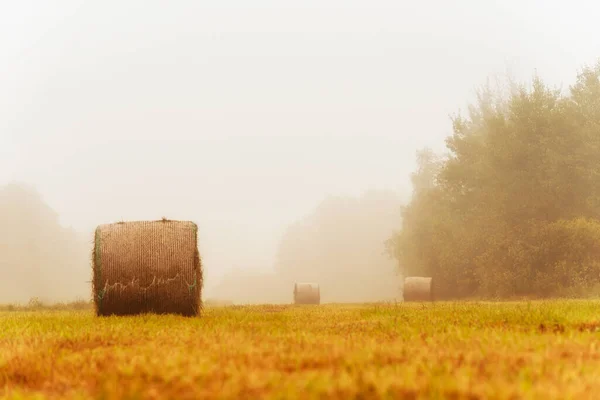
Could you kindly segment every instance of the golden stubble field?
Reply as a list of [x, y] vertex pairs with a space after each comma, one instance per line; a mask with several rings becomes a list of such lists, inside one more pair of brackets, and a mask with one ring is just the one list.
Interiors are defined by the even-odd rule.
[[207, 307], [201, 318], [150, 315], [134, 317], [95, 317], [91, 310], [0, 311], [0, 394], [6, 398], [186, 399], [197, 398], [245, 399], [256, 398], [295, 399], [323, 398], [492, 399], [591, 399], [600, 397], [600, 301], [571, 300], [542, 302], [292, 306], [251, 306]]

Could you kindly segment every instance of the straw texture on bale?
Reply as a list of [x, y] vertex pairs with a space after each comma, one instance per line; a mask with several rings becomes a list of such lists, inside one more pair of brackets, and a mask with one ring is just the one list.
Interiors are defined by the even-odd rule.
[[296, 283], [294, 287], [294, 304], [320, 304], [320, 288], [318, 284], [312, 283]]
[[101, 225], [96, 229], [92, 260], [93, 277], [92, 288], [97, 315], [132, 315], [144, 313], [169, 314], [178, 314], [188, 316], [198, 316], [202, 308], [201, 297], [203, 278], [201, 262], [197, 244], [197, 225], [192, 222], [182, 221], [173, 221], [164, 219], [160, 221], [138, 221]]
[[413, 301], [434, 301], [433, 290], [433, 279], [430, 277], [407, 277], [404, 281], [404, 293], [403, 291], [404, 301], [408, 302]]

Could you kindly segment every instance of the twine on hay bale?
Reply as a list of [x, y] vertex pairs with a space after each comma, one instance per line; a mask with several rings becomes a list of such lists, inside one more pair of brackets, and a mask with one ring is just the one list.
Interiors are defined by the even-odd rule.
[[405, 302], [416, 301], [434, 301], [433, 290], [433, 278], [429, 277], [407, 277], [404, 281], [404, 290], [403, 294]]
[[320, 304], [320, 288], [318, 284], [314, 283], [295, 283], [294, 288], [294, 304]]
[[92, 287], [96, 312], [97, 316], [116, 315], [132, 315], [144, 313], [169, 314], [178, 314], [188, 316], [198, 316], [202, 308], [201, 295], [203, 280], [202, 266], [197, 244], [197, 224], [186, 221], [173, 221], [164, 219], [159, 221], [146, 221], [122, 222], [97, 226], [95, 233], [95, 240], [92, 257], [93, 278]]

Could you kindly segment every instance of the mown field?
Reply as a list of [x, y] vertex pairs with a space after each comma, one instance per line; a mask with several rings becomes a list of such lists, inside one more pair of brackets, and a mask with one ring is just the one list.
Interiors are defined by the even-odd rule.
[[0, 311], [0, 395], [9, 398], [50, 398], [155, 399], [218, 398], [243, 399], [259, 398], [294, 399], [314, 398], [501, 399], [533, 398], [546, 399], [591, 399], [600, 397], [600, 301], [570, 301], [545, 302], [290, 306], [238, 306], [207, 308], [201, 318], [154, 316], [96, 318], [90, 310]]

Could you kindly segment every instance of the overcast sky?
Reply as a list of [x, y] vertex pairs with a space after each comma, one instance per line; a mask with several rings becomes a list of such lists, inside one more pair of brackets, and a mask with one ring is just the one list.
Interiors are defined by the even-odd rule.
[[407, 193], [416, 150], [426, 145], [441, 150], [451, 127], [449, 116], [471, 101], [474, 87], [494, 75], [509, 72], [518, 79], [529, 79], [534, 71], [553, 84], [568, 86], [581, 66], [594, 63], [600, 55], [600, 7], [592, 1], [462, 0], [448, 1], [318, 0], [108, 1], [0, 1], [0, 185], [15, 180], [35, 185], [65, 224], [88, 234], [98, 223], [166, 217], [195, 220], [200, 226], [201, 248], [209, 281], [231, 267], [271, 268], [279, 237], [286, 225], [307, 213], [329, 194], [357, 194], [370, 189], [386, 189]]

